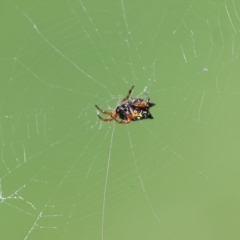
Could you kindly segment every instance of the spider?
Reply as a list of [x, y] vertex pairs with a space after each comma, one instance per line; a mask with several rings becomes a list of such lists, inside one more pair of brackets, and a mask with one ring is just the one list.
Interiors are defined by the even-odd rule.
[[[132, 86], [127, 95], [116, 108], [115, 110], [111, 111], [112, 112], [103, 110], [96, 105], [95, 106], [98, 110], [104, 114], [111, 116], [107, 118], [102, 118], [99, 114], [98, 117], [103, 121], [107, 121], [105, 122], [113, 121], [113, 120], [119, 123], [120, 124], [128, 124], [132, 121], [136, 121], [146, 119], [153, 119], [153, 117], [149, 111], [149, 109], [155, 105], [155, 103], [150, 103], [150, 98], [147, 94], [147, 99], [146, 101], [140, 98], [130, 98], [130, 96], [134, 87], [135, 86]], [[116, 119], [119, 117], [121, 120]]]

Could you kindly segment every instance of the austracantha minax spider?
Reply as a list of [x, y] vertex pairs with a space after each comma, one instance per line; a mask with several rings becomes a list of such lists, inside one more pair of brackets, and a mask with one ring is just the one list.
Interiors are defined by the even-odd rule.
[[[108, 121], [106, 122], [112, 121], [114, 120], [120, 124], [128, 124], [132, 121], [136, 121], [146, 119], [153, 119], [153, 117], [149, 111], [149, 109], [155, 105], [155, 103], [150, 103], [150, 98], [147, 94], [147, 99], [146, 101], [140, 98], [130, 98], [130, 96], [134, 87], [135, 86], [132, 86], [127, 95], [116, 108], [116, 109], [110, 112], [111, 111], [105, 111], [101, 109], [96, 105], [95, 105], [98, 110], [104, 114], [111, 116], [107, 118], [102, 118], [99, 114], [98, 117], [103, 121]], [[121, 120], [116, 119], [119, 117]]]

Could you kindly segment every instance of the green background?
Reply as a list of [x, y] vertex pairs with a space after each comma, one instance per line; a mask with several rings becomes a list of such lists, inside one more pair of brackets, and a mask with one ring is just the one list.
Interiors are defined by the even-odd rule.
[[[203, 240], [240, 239], [240, 144], [240, 85], [239, 81], [240, 67], [239, 51], [240, 47], [240, 5], [238, 1], [208, 0], [158, 0], [150, 1], [102, 0], [64, 0], [22, 1], [1, 1], [0, 20], [0, 202], [1, 239], [64, 239], [139, 240], [154, 239]], [[132, 95], [145, 98], [146, 91], [156, 105], [151, 109], [154, 119], [119, 125], [115, 122], [105, 123], [98, 119], [95, 104], [106, 110], [115, 108], [121, 99], [125, 96], [132, 85], [136, 85]]]

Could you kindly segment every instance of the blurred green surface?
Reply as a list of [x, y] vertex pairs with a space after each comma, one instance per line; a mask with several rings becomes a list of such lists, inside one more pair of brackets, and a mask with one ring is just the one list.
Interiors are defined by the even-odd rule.
[[[78, 1], [72, 0], [16, 1], [2, 1], [0, 13], [0, 66], [0, 204], [1, 239], [31, 239], [142, 240], [158, 239], [171, 240], [211, 240], [240, 239], [240, 210], [239, 205], [240, 169], [239, 84], [240, 64], [239, 54], [240, 4], [236, 1], [215, 0], [151, 1], [144, 0], [136, 1]], [[135, 85], [133, 96], [145, 97], [145, 90], [156, 105], [151, 111], [155, 120], [134, 122], [128, 125], [119, 125], [115, 122], [103, 123], [96, 116], [95, 104], [104, 109], [114, 109], [133, 84]]]

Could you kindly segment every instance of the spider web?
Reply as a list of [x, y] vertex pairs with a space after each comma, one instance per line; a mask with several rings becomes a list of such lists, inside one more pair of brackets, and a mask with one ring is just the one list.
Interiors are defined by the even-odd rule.
[[[227, 0], [137, 1], [96, 1], [68, 0], [27, 2], [11, 0], [3, 2], [1, 13], [1, 50], [0, 139], [0, 167], [1, 235], [3, 239], [175, 239], [239, 239], [239, 212], [240, 136], [239, 91], [240, 3], [234, 0]], [[145, 91], [156, 105], [151, 110], [154, 120], [140, 121], [121, 126], [115, 122], [106, 123], [98, 120], [95, 104], [106, 110], [113, 110], [132, 86], [136, 85], [131, 96], [145, 98]]]

